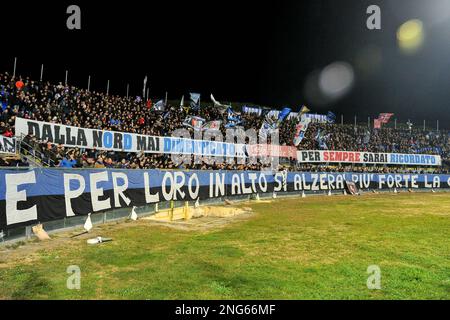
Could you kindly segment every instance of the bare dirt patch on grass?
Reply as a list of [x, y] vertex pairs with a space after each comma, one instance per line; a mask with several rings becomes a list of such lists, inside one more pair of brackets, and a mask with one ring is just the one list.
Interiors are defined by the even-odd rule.
[[171, 229], [182, 231], [207, 231], [221, 229], [231, 224], [246, 221], [256, 214], [250, 211], [245, 211], [244, 213], [226, 217], [201, 217], [188, 220], [182, 220], [169, 222], [140, 219], [136, 222], [126, 221], [108, 223], [100, 225], [96, 225], [93, 230], [89, 233], [79, 235], [82, 231], [81, 229], [60, 232], [51, 234], [51, 240], [45, 241], [38, 241], [35, 237], [34, 239], [0, 246], [0, 268], [10, 268], [19, 263], [29, 265], [40, 258], [41, 252], [49, 252], [63, 247], [68, 248], [80, 248], [80, 241], [85, 243], [88, 239], [101, 236], [114, 238], [114, 234], [123, 229], [139, 226], [152, 227], [165, 227]]

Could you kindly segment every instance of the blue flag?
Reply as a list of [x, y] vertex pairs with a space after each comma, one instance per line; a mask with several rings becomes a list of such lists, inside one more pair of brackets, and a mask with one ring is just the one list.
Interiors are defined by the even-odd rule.
[[201, 95], [198, 93], [190, 93], [190, 99], [191, 101], [190, 106], [192, 110], [196, 110], [200, 109], [200, 99]]
[[323, 134], [320, 128], [319, 128], [315, 138], [316, 142], [318, 142], [319, 146], [320, 149], [324, 150], [328, 149], [326, 142], [327, 137]]
[[230, 107], [228, 107], [227, 112], [227, 119], [228, 121], [226, 125], [225, 124], [225, 128], [232, 128], [242, 123], [242, 120], [241, 115], [232, 110], [232, 108]]
[[333, 112], [329, 111], [327, 115], [327, 119], [329, 123], [335, 123], [336, 119], [336, 115]]
[[279, 114], [278, 119], [278, 123], [281, 124], [287, 117], [291, 112], [293, 110], [290, 108], [287, 107], [283, 108]]

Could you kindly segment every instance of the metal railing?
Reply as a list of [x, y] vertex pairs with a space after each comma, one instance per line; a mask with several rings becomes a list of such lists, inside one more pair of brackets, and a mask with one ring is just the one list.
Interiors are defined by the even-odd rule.
[[[26, 158], [32, 167], [51, 167], [55, 165], [54, 161], [47, 155], [40, 151], [36, 148], [28, 143], [24, 141], [24, 137], [23, 134], [19, 140], [18, 138], [17, 144], [18, 152], [21, 158]], [[49, 151], [50, 154], [53, 151]]]

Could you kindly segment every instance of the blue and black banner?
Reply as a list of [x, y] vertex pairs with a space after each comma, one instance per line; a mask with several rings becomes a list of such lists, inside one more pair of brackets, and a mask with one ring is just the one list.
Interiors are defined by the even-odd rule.
[[270, 172], [228, 171], [171, 171], [149, 170], [117, 170], [95, 169], [78, 170], [68, 169], [29, 169], [25, 170], [0, 170], [0, 231], [21, 225], [27, 225], [75, 216], [104, 211], [116, 208], [138, 206], [173, 200], [178, 201], [188, 201], [261, 193], [273, 193], [313, 191], [344, 190], [347, 182], [354, 182], [357, 188], [367, 190], [402, 188], [415, 189], [427, 188], [431, 189], [450, 188], [450, 175], [392, 174], [323, 173]]

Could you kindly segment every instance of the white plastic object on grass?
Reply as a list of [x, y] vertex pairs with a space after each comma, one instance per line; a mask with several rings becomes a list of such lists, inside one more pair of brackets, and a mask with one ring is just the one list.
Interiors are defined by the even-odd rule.
[[132, 209], [130, 217], [131, 220], [136, 221], [138, 217], [136, 211], [135, 212], [136, 207], [135, 205]]
[[198, 197], [194, 204], [194, 208], [198, 208], [200, 206], [199, 199]]
[[112, 241], [113, 240], [109, 238], [95, 237], [97, 238], [89, 239], [88, 238], [87, 243], [92, 245], [96, 244], [100, 244], [100, 243]]
[[88, 233], [93, 227], [91, 219], [91, 213], [89, 213], [85, 223], [84, 226], [84, 228]]

